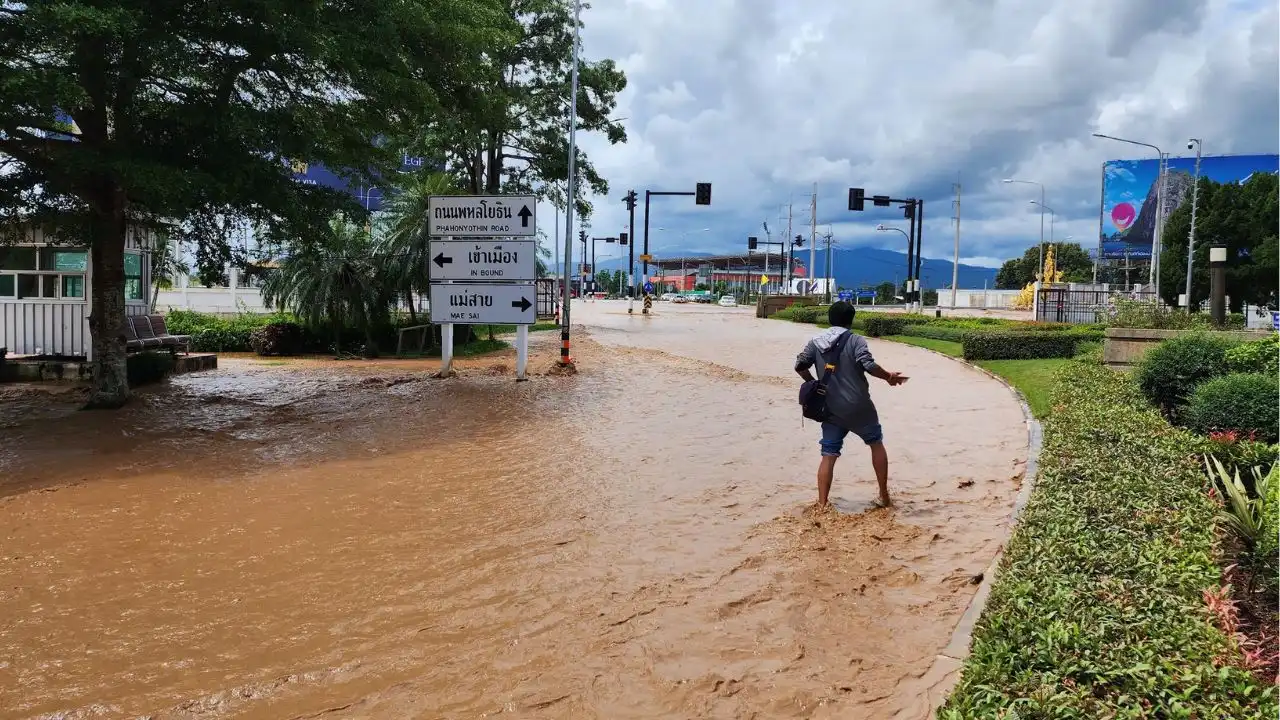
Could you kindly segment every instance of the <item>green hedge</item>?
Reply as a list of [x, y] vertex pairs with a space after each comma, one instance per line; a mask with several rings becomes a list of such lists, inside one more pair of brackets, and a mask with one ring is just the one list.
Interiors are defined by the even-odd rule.
[[908, 336], [955, 342], [962, 342], [967, 335], [982, 331], [968, 328], [925, 324], [923, 325], [906, 325], [899, 334]]
[[895, 335], [900, 335], [905, 328], [911, 325], [927, 324], [928, 320], [927, 316], [916, 314], [882, 314], [868, 316], [863, 322], [863, 327], [867, 335], [871, 337], [881, 337]]
[[1202, 440], [1170, 426], [1146, 404], [1130, 377], [1100, 366], [1072, 362], [1057, 376], [1053, 414], [1046, 420], [1037, 486], [1010, 540], [986, 606], [976, 626], [959, 683], [938, 716], [942, 720], [1013, 717], [1094, 720], [1098, 718], [1276, 718], [1277, 690], [1231, 663], [1220, 667], [1219, 659], [1240, 657], [1232, 642], [1215, 627], [1201, 594], [1221, 582], [1215, 542], [1218, 506], [1209, 496], [1208, 481], [1194, 452]]
[[1280, 408], [1277, 398], [1280, 392], [1276, 376], [1259, 373], [1233, 373], [1206, 380], [1194, 387], [1180, 416], [1185, 426], [1205, 436], [1214, 431], [1239, 433], [1244, 436], [1251, 436], [1266, 443], [1277, 442]]
[[992, 331], [966, 334], [962, 341], [964, 359], [972, 361], [979, 360], [1067, 358], [1073, 357], [1081, 337], [1070, 333], [1056, 332], [1023, 332]]

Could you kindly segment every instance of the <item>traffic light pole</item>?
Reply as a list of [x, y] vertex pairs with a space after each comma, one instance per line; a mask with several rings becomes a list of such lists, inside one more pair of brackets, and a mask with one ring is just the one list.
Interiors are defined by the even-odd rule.
[[862, 188], [849, 188], [849, 211], [862, 211], [868, 199], [877, 207], [887, 207], [893, 204], [901, 204], [910, 223], [910, 230], [908, 234], [907, 273], [906, 288], [903, 296], [909, 311], [912, 306], [913, 298], [919, 298], [918, 279], [922, 264], [921, 246], [923, 226], [923, 200], [911, 198], [905, 199], [896, 199], [889, 196], [874, 196], [867, 198]]
[[916, 219], [915, 223], [916, 237], [916, 247], [915, 286], [915, 299], [917, 313], [922, 309], [922, 295], [920, 283], [922, 264], [923, 207], [924, 201], [920, 199], [915, 202]]
[[624, 198], [629, 212], [628, 240], [629, 248], [629, 261], [627, 273], [628, 293], [628, 314], [632, 314], [634, 301], [637, 294], [636, 278], [634, 273], [635, 259], [635, 235], [634, 231], [635, 217], [636, 195], [635, 190], [630, 190]]

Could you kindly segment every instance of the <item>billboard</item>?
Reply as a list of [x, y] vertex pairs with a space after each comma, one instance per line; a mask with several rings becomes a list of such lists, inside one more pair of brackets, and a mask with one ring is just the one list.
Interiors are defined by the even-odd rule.
[[[321, 164], [292, 161], [287, 163], [294, 180], [304, 184], [325, 186], [354, 196], [359, 203], [367, 210], [374, 212], [381, 211], [385, 195], [381, 188], [360, 183], [354, 184]], [[424, 158], [402, 154], [400, 172], [405, 173], [417, 171], [425, 167], [433, 167], [439, 171], [444, 171], [443, 161], [432, 162]]]
[[[1115, 160], [1104, 163], [1100, 231], [1100, 245], [1103, 258], [1150, 259], [1157, 217], [1158, 160], [1152, 158], [1139, 160]], [[1201, 158], [1200, 175], [1219, 183], [1243, 182], [1256, 172], [1277, 173], [1280, 169], [1280, 156], [1272, 155], [1235, 155], [1205, 156]], [[1175, 157], [1168, 160], [1163, 214], [1166, 219], [1183, 203], [1190, 201], [1196, 162], [1195, 157]]]

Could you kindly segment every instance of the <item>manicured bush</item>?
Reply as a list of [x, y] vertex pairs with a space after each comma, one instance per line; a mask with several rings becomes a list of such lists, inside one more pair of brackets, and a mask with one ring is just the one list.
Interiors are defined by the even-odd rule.
[[925, 325], [906, 325], [899, 334], [907, 336], [925, 338], [955, 342], [962, 342], [964, 337], [969, 334], [982, 331], [971, 328], [955, 327], [940, 325], [923, 324]]
[[1244, 373], [1263, 373], [1273, 375], [1280, 374], [1280, 334], [1271, 333], [1268, 337], [1239, 344], [1227, 350], [1225, 357], [1228, 369], [1233, 372]]
[[1184, 409], [1180, 414], [1183, 423], [1189, 428], [1203, 435], [1213, 431], [1232, 431], [1269, 443], [1277, 442], [1280, 386], [1275, 375], [1234, 373], [1206, 380], [1194, 388]]
[[307, 344], [307, 334], [299, 324], [292, 322], [273, 322], [253, 331], [250, 336], [249, 345], [254, 352], [261, 356], [286, 356], [302, 354]]
[[1053, 358], [1071, 358], [1074, 354], [1079, 338], [1068, 333], [1054, 332], [1020, 332], [991, 331], [970, 333], [962, 339], [964, 360], [1036, 359]]
[[1146, 353], [1136, 370], [1136, 377], [1140, 387], [1149, 401], [1161, 409], [1171, 418], [1176, 418], [1195, 386], [1207, 379], [1224, 374], [1227, 370], [1225, 353], [1234, 343], [1221, 337], [1200, 333], [1183, 335], [1164, 341]]
[[126, 373], [128, 385], [132, 387], [137, 387], [158, 382], [164, 379], [172, 370], [174, 366], [174, 360], [172, 354], [168, 352], [145, 351], [132, 354], [126, 357]]
[[1132, 377], [1101, 366], [1071, 362], [1059, 373], [1053, 400], [1055, 411], [1046, 419], [1037, 485], [1008, 544], [957, 686], [937, 716], [943, 720], [1022, 717], [1062, 720], [1109, 718], [1276, 718], [1277, 689], [1241, 668], [1239, 649], [1215, 625], [1203, 599], [1205, 591], [1220, 586], [1217, 541], [1218, 506], [1208, 493], [1209, 482], [1194, 451], [1205, 441], [1170, 426], [1146, 404]]
[[919, 314], [884, 314], [871, 316], [865, 319], [864, 326], [867, 335], [873, 337], [882, 337], [902, 334], [902, 330], [909, 325], [916, 325], [925, 324], [929, 321], [927, 317]]

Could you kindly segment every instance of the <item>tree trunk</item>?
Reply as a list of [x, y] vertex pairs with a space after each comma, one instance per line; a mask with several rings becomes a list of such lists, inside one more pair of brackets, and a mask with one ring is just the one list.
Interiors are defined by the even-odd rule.
[[413, 292], [411, 291], [406, 294], [408, 310], [410, 317], [410, 325], [417, 325], [413, 296]]
[[91, 221], [91, 286], [92, 309], [89, 322], [94, 359], [92, 388], [84, 409], [115, 409], [123, 406], [130, 397], [127, 376], [125, 336], [124, 255], [126, 230], [123, 194], [112, 186], [95, 201]]

